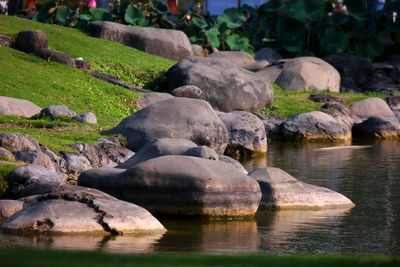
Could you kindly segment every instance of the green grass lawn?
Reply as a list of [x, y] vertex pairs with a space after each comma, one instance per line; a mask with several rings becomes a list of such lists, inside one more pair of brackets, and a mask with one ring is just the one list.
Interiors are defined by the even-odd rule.
[[289, 256], [285, 256], [262, 254], [224, 255], [206, 255], [184, 254], [165, 254], [143, 255], [131, 255], [113, 254], [97, 252], [76, 252], [66, 251], [44, 250], [21, 248], [0, 248], [1, 266], [64, 266], [68, 267], [75, 266], [174, 266], [250, 266], [254, 267], [259, 266], [294, 266], [299, 267], [322, 266], [326, 267], [333, 266], [399, 266], [400, 262], [398, 258], [371, 256], [313, 256], [309, 255]]

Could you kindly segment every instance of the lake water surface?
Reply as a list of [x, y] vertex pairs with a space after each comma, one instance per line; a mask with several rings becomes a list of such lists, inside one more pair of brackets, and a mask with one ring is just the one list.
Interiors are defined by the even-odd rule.
[[268, 211], [258, 212], [254, 221], [205, 222], [186, 220], [175, 221], [169, 220], [162, 222], [168, 230], [165, 234], [144, 236], [120, 236], [112, 237], [76, 235], [72, 236], [46, 236], [24, 237], [0, 234], [0, 246], [12, 246], [16, 245], [63, 249], [84, 250], [101, 250], [110, 252], [127, 253], [191, 252], [200, 253], [241, 253], [254, 252], [291, 254], [295, 253], [320, 254], [357, 254], [400, 255], [400, 142], [381, 142], [369, 144], [365, 147], [323, 149], [327, 144], [270, 144], [267, 155], [261, 155], [243, 163], [249, 171], [257, 167], [273, 166], [281, 168], [304, 182], [326, 187], [341, 193], [350, 198], [357, 206], [351, 209], [336, 209], [304, 211]]

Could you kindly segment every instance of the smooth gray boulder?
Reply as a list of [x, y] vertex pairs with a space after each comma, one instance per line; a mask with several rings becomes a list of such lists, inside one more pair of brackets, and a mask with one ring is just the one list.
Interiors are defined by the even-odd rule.
[[42, 193], [47, 190], [57, 185], [61, 185], [66, 177], [66, 175], [62, 173], [57, 173], [53, 172], [42, 166], [38, 165], [29, 165], [20, 167], [11, 172], [9, 179], [9, 184], [12, 185], [8, 190], [10, 194], [17, 197], [21, 197], [33, 195]]
[[394, 116], [372, 116], [362, 122], [355, 125], [352, 130], [354, 138], [363, 138], [384, 139], [395, 139], [399, 138], [400, 134], [400, 124], [398, 119]]
[[350, 106], [350, 110], [352, 114], [355, 121], [357, 122], [361, 122], [372, 116], [376, 116], [393, 117], [394, 115], [393, 111], [391, 109], [387, 103], [383, 100], [377, 97], [372, 97], [359, 101], [355, 102]]
[[246, 217], [253, 216], [257, 209], [261, 196], [260, 188], [256, 181], [231, 165], [223, 162], [195, 157], [183, 156], [164, 156], [145, 161], [125, 171], [116, 169], [95, 169], [84, 172], [78, 179], [78, 184], [99, 189], [116, 197], [142, 206], [154, 214], [158, 214], [178, 216], [234, 217]]
[[32, 137], [28, 135], [23, 134], [13, 133], [0, 132], [0, 146], [17, 151], [24, 150], [40, 150], [40, 147], [38, 142]]
[[181, 31], [146, 27], [136, 27], [105, 21], [97, 21], [89, 24], [87, 29], [89, 34], [96, 37], [120, 43], [125, 45], [130, 46], [147, 53], [178, 61], [193, 55], [192, 47], [185, 33]]
[[346, 197], [341, 194], [326, 188], [303, 183], [284, 171], [278, 168], [268, 167], [258, 168], [249, 173], [250, 176], [257, 180], [260, 185], [262, 193], [262, 198], [260, 204], [260, 208], [265, 209], [283, 209], [326, 208], [335, 208], [350, 207], [354, 206], [354, 203]]
[[265, 153], [267, 150], [267, 140], [264, 123], [255, 115], [248, 112], [242, 111], [232, 111], [234, 112], [226, 113], [221, 112], [217, 114], [219, 117], [226, 126], [228, 130], [229, 136], [229, 142], [225, 152], [225, 154], [231, 155], [239, 153]]
[[16, 152], [15, 157], [17, 160], [32, 163], [30, 164], [39, 165], [44, 167], [47, 169], [52, 172], [56, 172], [56, 169], [51, 159], [48, 155], [44, 153], [39, 150], [21, 150]]
[[48, 116], [52, 118], [62, 115], [64, 116], [73, 117], [77, 115], [76, 112], [70, 109], [64, 105], [51, 105], [41, 110], [40, 115], [41, 116]]
[[282, 60], [282, 56], [273, 49], [266, 47], [260, 49], [255, 52], [255, 60], [265, 60], [271, 63], [279, 61], [281, 58]]
[[7, 219], [19, 211], [23, 209], [24, 203], [25, 202], [17, 200], [1, 199], [0, 202], [0, 225]]
[[325, 61], [319, 58], [313, 57], [301, 57], [297, 58], [280, 60], [279, 63], [284, 64], [282, 71], [275, 81], [276, 84], [284, 89], [291, 91], [300, 90], [329, 91], [336, 92], [340, 92], [340, 74], [335, 68]]
[[174, 89], [170, 92], [173, 96], [178, 97], [182, 97], [193, 98], [198, 99], [205, 100], [205, 97], [202, 90], [196, 86], [192, 85], [185, 85], [187, 86], [182, 86]]
[[160, 222], [156, 219], [146, 210], [136, 205], [119, 200], [107, 194], [94, 189], [68, 185], [64, 185], [53, 188], [46, 193], [38, 196], [33, 200], [31, 205], [22, 209], [9, 218], [1, 225], [1, 229], [7, 232], [32, 233], [62, 234], [73, 233], [100, 233], [117, 234], [140, 233], [150, 233], [165, 232], [165, 229]]
[[216, 109], [225, 112], [240, 110], [254, 112], [272, 104], [273, 100], [273, 90], [271, 85], [262, 76], [232, 64], [227, 63], [226, 61], [213, 58], [189, 57], [176, 64], [168, 70], [167, 75], [169, 86], [171, 90], [184, 85], [195, 85], [201, 89], [207, 102]]
[[19, 32], [14, 44], [15, 48], [26, 53], [32, 53], [36, 51], [41, 48], [48, 48], [48, 39], [45, 33], [39, 30], [24, 30], [20, 32]]
[[5, 115], [20, 116], [31, 117], [36, 114], [40, 113], [41, 109], [40, 107], [29, 101], [28, 100], [13, 98], [12, 97], [0, 96], [0, 115]]
[[155, 103], [165, 100], [170, 99], [175, 97], [170, 94], [166, 93], [144, 93], [142, 97], [136, 100], [135, 105], [138, 109], [143, 109], [148, 106]]
[[11, 160], [14, 161], [15, 159], [15, 155], [14, 157], [13, 153], [6, 149], [2, 147], [0, 147], [0, 157], [3, 159]]
[[54, 50], [46, 48], [41, 48], [33, 53], [37, 56], [47, 61], [53, 61], [68, 65], [71, 67], [75, 68], [76, 66], [74, 61], [69, 54], [68, 54], [64, 52]]
[[282, 134], [285, 139], [298, 141], [303, 140], [347, 140], [351, 139], [351, 128], [346, 123], [339, 121], [335, 119], [331, 116], [325, 113], [318, 111], [312, 111], [310, 112], [297, 114], [286, 121], [282, 125]]
[[91, 112], [84, 112], [86, 113], [79, 114], [75, 116], [74, 116], [71, 118], [79, 122], [84, 123], [97, 124], [97, 118], [95, 114]]
[[136, 151], [148, 142], [161, 138], [177, 138], [186, 139], [192, 141], [198, 145], [207, 145], [221, 155], [224, 151], [229, 139], [227, 130], [225, 126], [215, 113], [210, 104], [202, 100], [186, 98], [173, 98], [158, 102], [139, 111], [122, 120], [120, 124], [111, 131], [111, 133], [118, 133], [124, 135], [127, 139], [129, 149]]
[[248, 53], [239, 51], [223, 51], [219, 52], [214, 52], [207, 57], [217, 59], [224, 60], [230, 63], [231, 64], [236, 65], [242, 67], [247, 66], [247, 65], [256, 63], [256, 62], [252, 56]]

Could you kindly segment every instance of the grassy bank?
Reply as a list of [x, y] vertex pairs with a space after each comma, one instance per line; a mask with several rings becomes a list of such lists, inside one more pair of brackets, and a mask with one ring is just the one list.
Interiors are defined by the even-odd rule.
[[42, 250], [23, 248], [0, 248], [1, 266], [8, 266], [108, 266], [193, 266], [293, 266], [379, 266], [399, 266], [400, 260], [388, 257], [368, 256], [312, 256], [308, 255], [300, 256], [285, 256], [258, 254], [236, 255], [198, 255], [184, 254], [128, 255], [112, 254], [97, 252], [80, 252], [62, 251]]

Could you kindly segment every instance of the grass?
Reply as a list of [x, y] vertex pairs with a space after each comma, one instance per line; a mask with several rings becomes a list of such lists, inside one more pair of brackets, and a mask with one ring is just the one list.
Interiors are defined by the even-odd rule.
[[0, 164], [0, 199], [2, 195], [9, 187], [9, 182], [7, 181], [7, 177], [9, 173], [10, 173], [19, 166], [18, 166], [11, 164]]
[[76, 252], [66, 251], [44, 250], [25, 248], [0, 248], [1, 265], [5, 267], [10, 266], [89, 266], [189, 266], [276, 266], [294, 266], [298, 267], [305, 266], [365, 266], [399, 266], [400, 260], [396, 258], [373, 256], [315, 256], [307, 255], [291, 256], [259, 254], [233, 255], [210, 255], [180, 254], [140, 255], [132, 255], [112, 254], [97, 252]]

